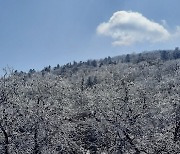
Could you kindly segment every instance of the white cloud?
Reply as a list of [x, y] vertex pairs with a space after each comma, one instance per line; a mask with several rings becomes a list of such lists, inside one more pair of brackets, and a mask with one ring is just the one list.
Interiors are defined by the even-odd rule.
[[160, 24], [150, 20], [145, 17], [141, 14], [137, 12], [127, 11], [117, 11], [119, 12], [115, 12], [108, 22], [101, 23], [97, 28], [97, 34], [111, 37], [113, 40], [112, 44], [121, 46], [126, 45], [130, 45], [134, 43], [141, 42], [150, 42], [152, 43], [165, 41], [170, 39], [171, 38], [171, 34]]

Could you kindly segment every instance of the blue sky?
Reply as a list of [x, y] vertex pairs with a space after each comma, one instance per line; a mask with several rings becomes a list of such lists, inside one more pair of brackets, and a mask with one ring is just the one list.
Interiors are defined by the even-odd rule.
[[[48, 65], [55, 66], [58, 64], [63, 64], [74, 61], [103, 58], [107, 56], [114, 56], [128, 53], [144, 51], [156, 49], [172, 49], [180, 45], [180, 36], [180, 21], [179, 17], [180, 13], [180, 0], [95, 0], [20, 0], [16, 1], [12, 0], [0, 0], [0, 70], [8, 65], [16, 70], [28, 71], [31, 68], [39, 70]], [[122, 24], [121, 19], [128, 19], [125, 25]], [[152, 38], [158, 38], [154, 42]], [[154, 30], [150, 27], [154, 25]], [[146, 22], [142, 24], [141, 20]], [[110, 18], [114, 18], [111, 22]], [[137, 18], [139, 20], [133, 20]]]

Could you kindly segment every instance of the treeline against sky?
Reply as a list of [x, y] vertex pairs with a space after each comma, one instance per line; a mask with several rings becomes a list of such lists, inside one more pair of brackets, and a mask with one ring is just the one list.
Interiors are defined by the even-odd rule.
[[47, 154], [84, 154], [88, 153], [95, 154], [110, 154], [158, 154], [163, 153], [178, 154], [180, 150], [180, 55], [180, 51], [177, 47], [175, 50], [166, 50], [147, 52], [136, 54], [129, 54], [112, 58], [110, 57], [100, 60], [89, 60], [86, 62], [78, 62], [69, 63], [63, 66], [58, 65], [55, 67], [48, 66], [41, 71], [36, 71], [32, 68], [28, 73], [4, 69], [4, 75], [0, 80], [0, 153], [5, 154], [38, 154], [42, 153]]

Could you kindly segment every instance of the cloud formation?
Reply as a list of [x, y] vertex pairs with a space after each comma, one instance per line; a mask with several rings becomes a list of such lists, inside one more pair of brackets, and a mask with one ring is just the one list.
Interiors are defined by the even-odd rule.
[[150, 20], [145, 17], [141, 14], [137, 12], [127, 11], [117, 11], [119, 12], [115, 12], [108, 22], [104, 22], [100, 24], [97, 28], [97, 34], [111, 37], [113, 40], [112, 44], [122, 46], [126, 45], [130, 45], [139, 42], [149, 42], [153, 43], [156, 42], [160, 42], [168, 40], [171, 38], [171, 34], [160, 24]]

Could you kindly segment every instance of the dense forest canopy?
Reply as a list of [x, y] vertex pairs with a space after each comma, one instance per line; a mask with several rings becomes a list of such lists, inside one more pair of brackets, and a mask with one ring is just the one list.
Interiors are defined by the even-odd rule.
[[178, 47], [173, 50], [165, 50], [126, 55], [114, 57], [109, 57], [99, 60], [89, 60], [85, 62], [73, 62], [62, 66], [58, 65], [54, 67], [49, 66], [40, 71], [32, 69], [28, 72], [11, 71], [5, 70], [4, 76], [0, 80], [0, 153], [5, 154], [72, 154], [110, 154], [178, 154], [180, 150], [180, 51]]

